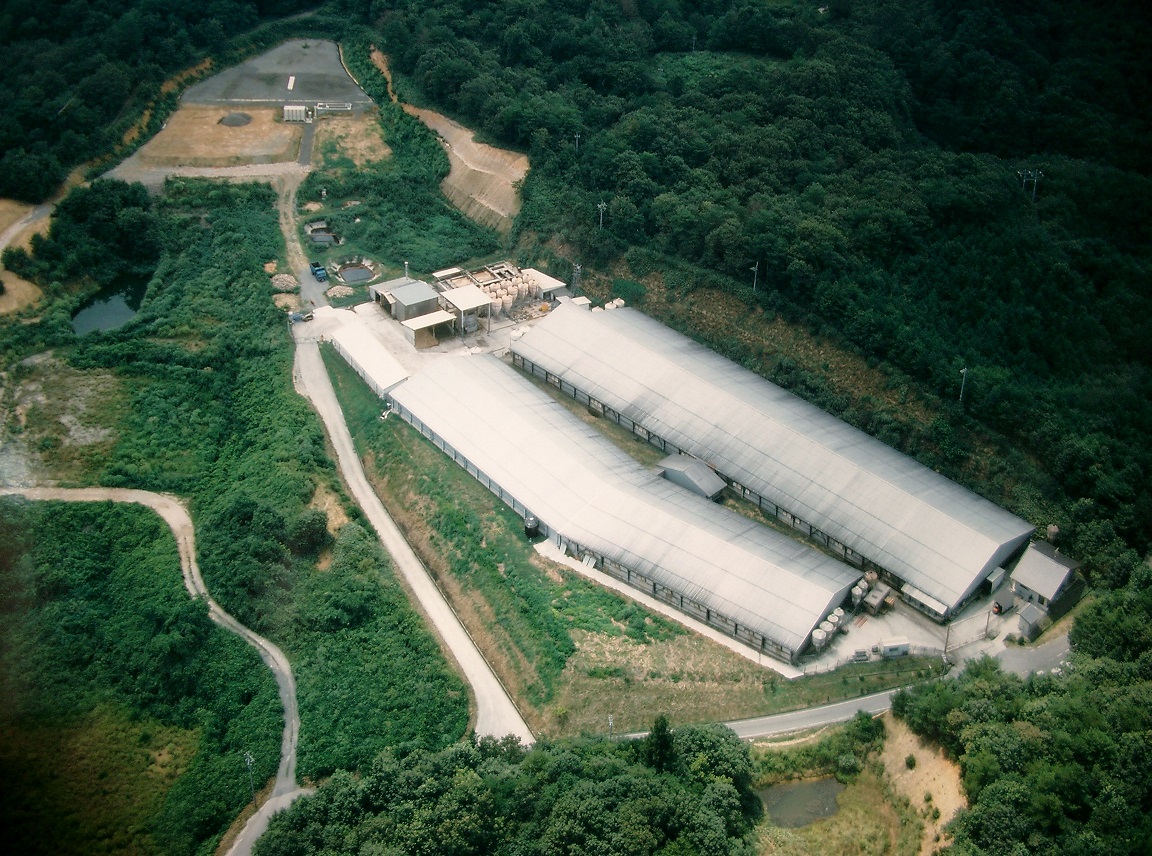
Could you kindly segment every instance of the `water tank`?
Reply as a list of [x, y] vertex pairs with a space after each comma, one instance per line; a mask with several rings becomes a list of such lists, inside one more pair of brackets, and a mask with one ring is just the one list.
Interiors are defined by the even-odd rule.
[[522, 300], [528, 297], [529, 292], [527, 285], [521, 282], [517, 284], [517, 288], [518, 298]]
[[513, 299], [510, 295], [506, 295], [503, 299], [502, 304], [503, 310], [507, 315], [511, 311], [513, 303]]
[[841, 607], [837, 607], [833, 612], [841, 624], [845, 617], [845, 610]]
[[[833, 629], [834, 632], [838, 627], [839, 629], [841, 618], [833, 613], [833, 614], [828, 615], [825, 623], [829, 624]], [[823, 626], [823, 623], [820, 625]]]
[[865, 593], [861, 586], [858, 583], [851, 591], [851, 595], [853, 606], [858, 607], [863, 600]]
[[827, 634], [821, 629], [817, 628], [812, 631], [812, 642], [815, 648], [822, 649], [827, 644], [828, 638]]
[[539, 521], [532, 513], [526, 513], [524, 519], [524, 528], [526, 537], [530, 538], [535, 537], [539, 534]]
[[826, 633], [829, 637], [835, 632], [835, 628], [833, 626], [829, 621], [825, 620], [819, 625], [819, 629]]

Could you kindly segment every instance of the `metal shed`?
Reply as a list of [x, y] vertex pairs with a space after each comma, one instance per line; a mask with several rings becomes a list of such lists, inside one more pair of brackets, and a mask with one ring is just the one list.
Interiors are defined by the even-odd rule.
[[394, 387], [408, 377], [408, 372], [392, 355], [387, 347], [370, 328], [366, 320], [353, 310], [319, 307], [314, 314], [325, 321], [334, 320], [338, 324], [330, 329], [328, 334], [338, 354], [365, 380], [375, 393], [383, 398]]
[[658, 464], [658, 468], [666, 479], [692, 492], [711, 500], [719, 496], [727, 484], [703, 462], [690, 456], [675, 454], [664, 459]]
[[542, 532], [585, 561], [764, 652], [792, 662], [803, 651], [815, 626], [844, 599], [861, 573], [828, 556], [676, 486], [643, 467], [525, 379], [490, 355], [437, 361], [392, 391], [394, 410], [521, 515], [534, 514]]
[[514, 362], [668, 452], [684, 451], [707, 462], [738, 492], [771, 514], [861, 567], [873, 567], [910, 586], [904, 593], [905, 600], [936, 619], [944, 620], [966, 601], [990, 573], [1021, 554], [1033, 529], [1032, 525], [814, 406], [631, 308], [591, 313], [563, 305], [512, 345]]

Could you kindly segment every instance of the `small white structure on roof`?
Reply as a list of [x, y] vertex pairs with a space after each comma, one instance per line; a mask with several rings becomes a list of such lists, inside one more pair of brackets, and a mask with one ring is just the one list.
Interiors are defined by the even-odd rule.
[[394, 410], [522, 516], [534, 515], [540, 531], [576, 557], [761, 651], [792, 662], [809, 646], [812, 630], [845, 599], [861, 573], [832, 558], [673, 484], [640, 465], [526, 379], [489, 354], [437, 361], [390, 392]]
[[716, 499], [724, 490], [726, 483], [701, 460], [686, 455], [674, 454], [661, 461], [657, 466], [664, 478], [710, 500]]
[[511, 346], [514, 364], [545, 379], [582, 403], [667, 452], [684, 451], [705, 461], [747, 500], [858, 566], [883, 572], [911, 605], [938, 620], [947, 620], [997, 568], [1009, 565], [1025, 550], [1033, 525], [698, 343], [631, 308], [621, 307], [609, 312], [588, 312], [562, 305]]
[[1062, 554], [1046, 542], [1040, 541], [1031, 544], [1019, 561], [1012, 573], [1012, 590], [1017, 604], [1034, 603], [1046, 611], [1068, 591], [1075, 578], [1080, 563]]

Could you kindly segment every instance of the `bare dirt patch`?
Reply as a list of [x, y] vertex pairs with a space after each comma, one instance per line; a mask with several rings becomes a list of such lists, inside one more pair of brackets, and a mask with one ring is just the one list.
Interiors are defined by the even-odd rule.
[[141, 148], [138, 157], [143, 166], [157, 167], [172, 166], [221, 167], [294, 161], [298, 155], [302, 130], [300, 126], [275, 122], [278, 111], [272, 108], [250, 109], [251, 123], [237, 127], [220, 124], [232, 111], [222, 107], [189, 105], [182, 107], [168, 120], [164, 129]]
[[[441, 185], [441, 190], [453, 205], [470, 218], [483, 225], [505, 232], [509, 230], [522, 205], [517, 185], [523, 181], [530, 167], [527, 155], [477, 142], [473, 131], [434, 111], [403, 104], [404, 111], [416, 117], [440, 136], [450, 163], [450, 172]], [[396, 101], [386, 55], [373, 49], [372, 60], [387, 80], [390, 97]]]
[[291, 293], [278, 293], [273, 295], [273, 302], [278, 308], [293, 312], [300, 310], [301, 303], [299, 295]]
[[327, 519], [326, 528], [331, 535], [335, 536], [343, 526], [350, 522], [345, 509], [337, 494], [323, 484], [318, 485], [308, 507], [323, 511]]
[[0, 198], [0, 232], [3, 232], [29, 213], [33, 207], [32, 205], [9, 199]]
[[357, 168], [382, 161], [391, 156], [391, 149], [384, 143], [379, 124], [374, 115], [368, 114], [357, 117], [327, 117], [317, 125], [314, 150], [320, 153], [325, 167], [329, 166], [330, 155], [349, 159]]
[[0, 268], [0, 280], [4, 285], [4, 292], [0, 297], [0, 315], [14, 313], [28, 306], [36, 304], [42, 297], [42, 291], [34, 284], [17, 276], [6, 270]]
[[[927, 856], [944, 845], [948, 836], [944, 833], [943, 828], [967, 802], [963, 791], [959, 767], [955, 762], [947, 758], [941, 748], [927, 743], [913, 733], [906, 724], [889, 713], [884, 716], [887, 737], [881, 759], [895, 790], [908, 798], [912, 806], [920, 811], [925, 825], [919, 853], [923, 856]], [[915, 766], [910, 770], [905, 762], [910, 754], [916, 758]], [[934, 819], [934, 809], [938, 809], [939, 815]], [[926, 800], [926, 794], [931, 794], [931, 800]]]
[[0, 380], [0, 445], [6, 449], [0, 475], [14, 483], [26, 481], [29, 477], [43, 475], [58, 480], [85, 481], [105, 462], [117, 438], [111, 426], [116, 424], [119, 407], [123, 406], [124, 394], [121, 382], [110, 373], [76, 370], [49, 354], [43, 354], [23, 362]]

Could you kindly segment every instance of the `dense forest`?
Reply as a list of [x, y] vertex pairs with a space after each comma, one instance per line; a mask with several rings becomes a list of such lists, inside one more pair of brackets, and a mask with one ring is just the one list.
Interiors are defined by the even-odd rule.
[[[930, 397], [939, 418], [917, 432], [858, 415], [868, 429], [1039, 523], [1058, 523], [1062, 548], [1081, 559], [1100, 596], [1076, 620], [1070, 673], [1020, 681], [987, 664], [899, 697], [897, 712], [960, 759], [972, 805], [955, 823], [957, 853], [1147, 853], [1152, 604], [1145, 556], [1152, 538], [1152, 351], [1147, 320], [1152, 299], [1152, 23], [1146, 4], [975, 0], [961, 8], [941, 0], [830, 0], [826, 5], [744, 0], [569, 0], [460, 3], [444, 0], [333, 0], [313, 22], [324, 35], [346, 34], [358, 69], [371, 39], [389, 53], [404, 97], [438, 107], [533, 160], [511, 250], [550, 261], [558, 274], [571, 262], [667, 287], [675, 298], [718, 291], [814, 331]], [[283, 254], [268, 188], [229, 188], [182, 180], [159, 203], [122, 184], [74, 195], [30, 254], [6, 259], [48, 289], [38, 317], [1, 329], [3, 366], [53, 347], [76, 368], [113, 371], [133, 389], [115, 450], [93, 480], [187, 495], [199, 527], [207, 584], [236, 616], [280, 642], [296, 663], [306, 721], [300, 770], [317, 777], [348, 769], [274, 825], [264, 852], [410, 851], [441, 836], [460, 852], [539, 852], [545, 840], [579, 853], [616, 847], [622, 852], [735, 852], [753, 816], [744, 780], [713, 767], [723, 733], [679, 728], [663, 748], [455, 744], [467, 725], [464, 690], [412, 613], [375, 543], [354, 523], [332, 544], [308, 498], [332, 476], [319, 426], [291, 391], [288, 340], [259, 266]], [[6, 121], [0, 129], [0, 195], [38, 201], [53, 192], [71, 165], [115, 151], [169, 76], [206, 58], [253, 50], [228, 37], [304, 7], [300, 2], [183, 4], [106, 0], [99, 3], [6, 3], [0, 15]], [[154, 270], [141, 316], [121, 330], [77, 341], [68, 321], [78, 299], [59, 285], [82, 267], [98, 281]], [[381, 189], [430, 184], [446, 168], [415, 124], [385, 109], [385, 130], [428, 154], [378, 177]], [[791, 369], [721, 341], [709, 344], [808, 394]], [[398, 203], [392, 209], [417, 237], [439, 226]], [[452, 225], [449, 240], [487, 250], [490, 237]], [[334, 563], [321, 581], [313, 569], [320, 550], [331, 547]], [[841, 413], [847, 406], [833, 393], [819, 403]], [[185, 605], [180, 622], [201, 622]]]
[[752, 766], [746, 745], [724, 726], [683, 727], [672, 731], [661, 717], [646, 740], [613, 743], [601, 740], [538, 744], [526, 752], [516, 741], [475, 740], [434, 753], [409, 745], [382, 754], [358, 777], [339, 773], [313, 798], [277, 818], [257, 846], [258, 856], [322, 856], [355, 852], [463, 856], [470, 854], [621, 854], [747, 854], [745, 837], [762, 810], [752, 787]]
[[226, 50], [229, 39], [267, 19], [287, 15], [312, 5], [308, 0], [218, 0], [208, 3], [161, 0], [10, 0], [0, 7], [0, 46], [5, 60], [0, 66], [0, 100], [4, 105], [4, 121], [0, 126], [0, 195], [36, 203], [56, 192], [71, 167], [105, 155], [119, 145], [147, 108], [161, 96], [161, 87], [168, 78]]
[[[216, 840], [250, 797], [242, 753], [252, 752], [259, 782], [276, 774], [283, 717], [274, 680], [247, 643], [211, 623], [205, 603], [191, 600], [184, 588], [175, 543], [167, 526], [150, 509], [107, 503], [34, 503], [8, 496], [0, 501], [0, 709], [0, 772], [6, 785], [0, 811], [10, 848], [21, 853], [136, 852], [194, 853], [204, 840]], [[150, 773], [137, 773], [141, 753], [151, 761]]]
[[1003, 672], [991, 658], [971, 664], [957, 680], [939, 681], [897, 695], [892, 709], [917, 732], [940, 743], [959, 761], [970, 805], [953, 823], [956, 853], [1008, 856], [1047, 856], [1147, 854], [1152, 843], [1152, 790], [1147, 773], [1152, 760], [1152, 649], [1152, 577], [1145, 568], [1134, 585], [1096, 601], [1078, 618], [1070, 638], [1077, 656], [1068, 674], [1033, 677], [1025, 681]]

